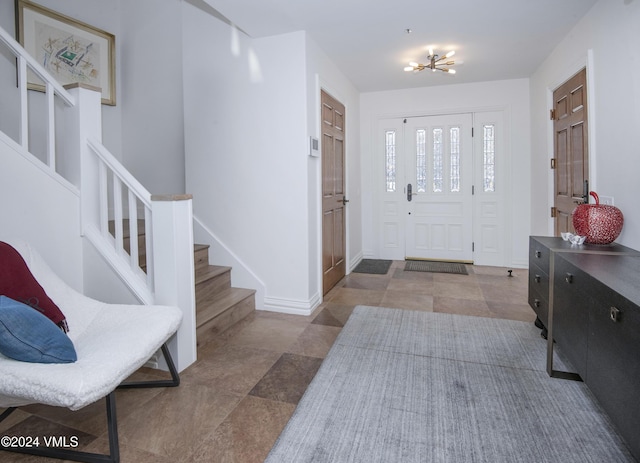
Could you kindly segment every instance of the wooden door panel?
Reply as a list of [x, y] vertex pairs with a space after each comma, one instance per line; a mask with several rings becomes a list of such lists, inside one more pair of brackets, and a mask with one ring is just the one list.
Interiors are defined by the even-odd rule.
[[322, 105], [322, 188], [322, 248], [323, 294], [327, 293], [346, 274], [345, 253], [345, 218], [346, 214], [344, 201], [345, 197], [345, 168], [344, 133], [345, 111], [343, 105], [323, 91], [321, 95]]
[[556, 177], [556, 196], [569, 196], [569, 188], [570, 174], [568, 152], [568, 137], [566, 129], [556, 133], [556, 170], [557, 168]]
[[334, 158], [334, 195], [337, 196], [344, 195], [344, 187], [345, 183], [344, 174], [344, 145], [343, 140], [335, 139], [334, 142], [333, 154]]
[[585, 129], [584, 122], [579, 123], [571, 126], [571, 146], [572, 150], [571, 163], [571, 176], [572, 184], [571, 195], [574, 199], [582, 196], [584, 188], [584, 180], [587, 178], [585, 170], [585, 155], [584, 151], [585, 143], [585, 139], [584, 135]]

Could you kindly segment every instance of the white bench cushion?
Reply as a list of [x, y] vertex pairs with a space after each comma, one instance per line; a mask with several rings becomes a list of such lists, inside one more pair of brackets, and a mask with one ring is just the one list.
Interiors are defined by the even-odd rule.
[[182, 319], [182, 313], [179, 308], [170, 306], [108, 304], [87, 297], [74, 290], [63, 282], [28, 244], [13, 241], [12, 246], [20, 252], [34, 276], [66, 316], [69, 326], [69, 337], [73, 341], [78, 357], [77, 362], [68, 364], [39, 364], [20, 362], [0, 355], [0, 406], [7, 407], [38, 403], [66, 407], [72, 410], [77, 410], [104, 397], [111, 392], [125, 379], [148, 361], [161, 346], [177, 331]]

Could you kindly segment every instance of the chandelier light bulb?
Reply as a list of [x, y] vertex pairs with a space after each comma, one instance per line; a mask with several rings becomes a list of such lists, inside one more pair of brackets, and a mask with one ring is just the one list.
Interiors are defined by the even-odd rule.
[[455, 55], [455, 50], [452, 50], [448, 52], [445, 56], [445, 58], [448, 58], [454, 55]]

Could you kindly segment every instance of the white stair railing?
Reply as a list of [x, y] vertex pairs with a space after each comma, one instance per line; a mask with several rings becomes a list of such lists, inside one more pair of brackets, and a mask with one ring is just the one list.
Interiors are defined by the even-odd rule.
[[[98, 204], [92, 205], [99, 213], [91, 215], [98, 219], [93, 223], [84, 222], [85, 233], [92, 234], [92, 240], [96, 240], [98, 235], [105, 245], [110, 247], [113, 255], [120, 259], [122, 264], [128, 266], [131, 272], [130, 277], [137, 279], [136, 292], [141, 299], [148, 303], [155, 301], [152, 217], [152, 208], [151, 195], [117, 160], [96, 138], [88, 138], [89, 154], [95, 158], [91, 161], [97, 163], [97, 172], [94, 172]], [[146, 256], [146, 263], [140, 263], [139, 235], [143, 236], [144, 248], [142, 255]], [[143, 233], [139, 233], [139, 224], [144, 228]]]
[[46, 141], [45, 163], [52, 171], [56, 172], [55, 102], [58, 97], [65, 105], [71, 107], [75, 105], [75, 100], [66, 89], [50, 77], [48, 73], [34, 58], [29, 55], [15, 39], [2, 28], [0, 28], [0, 40], [13, 54], [17, 60], [17, 72], [18, 88], [20, 93], [19, 128], [16, 142], [26, 151], [29, 151], [29, 110], [27, 76], [29, 71], [33, 72], [44, 84], [46, 98], [45, 99], [46, 127], [45, 131]]
[[[176, 336], [168, 343], [177, 367], [181, 371], [196, 360], [196, 337], [192, 199], [190, 195], [151, 195], [102, 144], [101, 97], [99, 90], [77, 84], [61, 87], [4, 29], [0, 28], [0, 44], [4, 44], [16, 57], [17, 65], [19, 100], [19, 125], [16, 143], [21, 147], [24, 155], [30, 156], [29, 138], [46, 139], [45, 159], [41, 159], [52, 175], [60, 175], [77, 187], [80, 193], [80, 212], [81, 234], [88, 238], [114, 270], [143, 303], [179, 306], [183, 312], [183, 322]], [[46, 116], [46, 126], [42, 128], [30, 127], [29, 106], [34, 104], [28, 101], [27, 71], [33, 71], [45, 84], [45, 103], [37, 102], [36, 112]], [[137, 236], [139, 224], [143, 224], [146, 261], [144, 270], [140, 262]], [[56, 123], [65, 130], [64, 137], [56, 137]], [[56, 111], [56, 97], [63, 102], [64, 111]], [[129, 245], [125, 239], [125, 229], [129, 234]]]

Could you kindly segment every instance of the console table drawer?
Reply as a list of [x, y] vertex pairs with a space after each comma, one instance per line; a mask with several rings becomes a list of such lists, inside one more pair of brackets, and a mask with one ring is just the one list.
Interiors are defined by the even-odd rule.
[[537, 266], [544, 272], [548, 274], [549, 265], [550, 259], [550, 249], [531, 237], [530, 241], [529, 258], [529, 263]]
[[528, 287], [530, 292], [533, 291], [537, 293], [543, 299], [548, 302], [549, 286], [549, 278], [548, 274], [542, 271], [538, 266], [534, 265], [530, 265], [529, 270], [529, 285]]
[[539, 293], [533, 291], [529, 291], [529, 296], [528, 301], [530, 306], [534, 311], [540, 320], [546, 327], [547, 323], [548, 315], [549, 311], [549, 307], [546, 296], [544, 299]]

